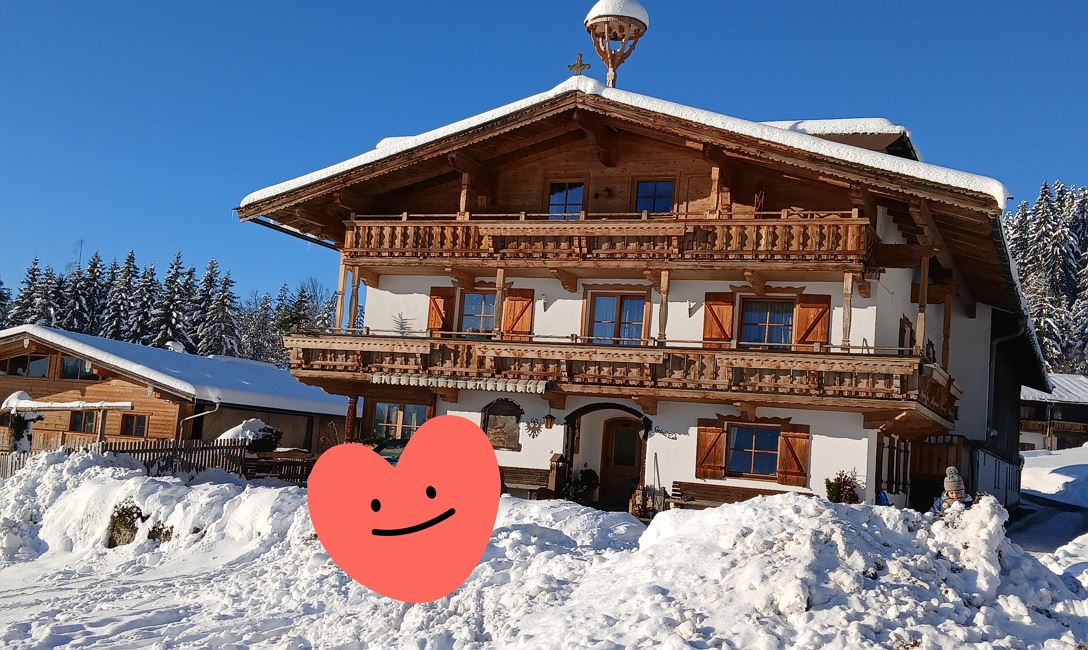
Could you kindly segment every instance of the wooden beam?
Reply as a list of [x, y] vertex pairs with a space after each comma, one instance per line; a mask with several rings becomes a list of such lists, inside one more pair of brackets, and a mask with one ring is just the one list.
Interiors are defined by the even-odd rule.
[[871, 299], [871, 282], [865, 278], [863, 274], [855, 274], [855, 278], [854, 283], [858, 293], [858, 295], [865, 299]]
[[667, 338], [667, 326], [669, 310], [670, 273], [668, 270], [660, 271], [660, 278], [657, 287], [661, 298], [661, 302], [659, 312], [659, 321], [658, 338], [659, 344], [663, 345]]
[[345, 419], [345, 429], [344, 442], [349, 443], [353, 442], [355, 438], [355, 428], [357, 413], [358, 398], [354, 395], [349, 395], [347, 401], [347, 409]]
[[599, 116], [593, 113], [581, 110], [575, 110], [573, 116], [574, 121], [585, 133], [590, 143], [596, 150], [598, 160], [606, 167], [616, 167], [618, 157], [618, 139], [616, 135]]
[[863, 429], [880, 429], [886, 426], [890, 422], [907, 417], [908, 411], [890, 410], [892, 411], [880, 411], [863, 413]]
[[639, 397], [634, 399], [635, 402], [646, 415], [656, 415], [658, 411], [658, 399], [651, 397]]
[[337, 300], [335, 314], [335, 326], [337, 329], [345, 327], [344, 321], [345, 309], [345, 303], [348, 271], [344, 259], [344, 255], [341, 253], [341, 260], [338, 278], [337, 291]]
[[566, 393], [554, 390], [545, 390], [543, 397], [548, 403], [551, 408], [557, 410], [564, 410], [566, 407]]
[[358, 320], [359, 298], [358, 294], [359, 292], [360, 278], [357, 267], [351, 268], [351, 294], [349, 303], [348, 320], [344, 328], [349, 329], [354, 328]]
[[918, 266], [921, 257], [936, 255], [936, 250], [933, 246], [921, 244], [885, 244], [879, 243], [874, 246], [872, 261], [872, 266], [884, 268], [914, 268]]
[[458, 269], [451, 267], [445, 267], [446, 274], [450, 276], [457, 287], [463, 290], [471, 290], [475, 288], [476, 284], [476, 277], [474, 273], [462, 269]]
[[380, 273], [359, 268], [355, 268], [357, 273], [365, 285], [370, 288], [377, 288], [379, 285], [381, 276]]
[[760, 296], [766, 295], [766, 279], [759, 272], [752, 270], [746, 270], [744, 273], [745, 278], [751, 285], [754, 291]]
[[853, 206], [861, 210], [864, 217], [868, 219], [875, 229], [878, 214], [878, 206], [875, 195], [868, 188], [858, 184], [853, 184], [850, 189], [851, 201]]
[[432, 388], [431, 390], [441, 399], [445, 402], [452, 404], [458, 403], [459, 399], [459, 390], [456, 388]]
[[922, 354], [925, 349], [926, 339], [926, 310], [928, 303], [929, 277], [930, 257], [924, 257], [920, 267], [918, 304], [919, 309], [916, 321], [916, 327], [915, 354]]
[[566, 291], [573, 293], [577, 292], [578, 277], [567, 271], [556, 268], [549, 268], [548, 271], [554, 278], [558, 280]]
[[494, 198], [497, 184], [494, 174], [482, 163], [464, 153], [457, 152], [448, 154], [447, 159], [452, 168], [462, 173], [463, 178], [467, 178], [468, 184], [480, 194], [489, 197]]
[[931, 214], [928, 201], [924, 199], [919, 199], [912, 202], [909, 208], [909, 213], [913, 221], [922, 231], [922, 243], [933, 246], [936, 250], [936, 257], [944, 268], [951, 271], [954, 267], [951, 251], [946, 244], [942, 234], [936, 225]]
[[[958, 294], [960, 287], [953, 283], [951, 284], [932, 284], [928, 286], [927, 295], [927, 304], [941, 304], [947, 300]], [[920, 283], [912, 283], [911, 292], [911, 303], [919, 303], [920, 293]]]
[[497, 340], [502, 340], [503, 328], [503, 315], [506, 292], [507, 288], [506, 283], [506, 268], [498, 268], [496, 272], [495, 322], [495, 335]]
[[733, 404], [734, 407], [742, 418], [748, 421], [755, 421], [758, 417], [756, 404], [749, 402], [737, 402]]
[[853, 309], [854, 279], [854, 275], [848, 272], [844, 277], [843, 289], [844, 303], [842, 325], [842, 346], [848, 351], [851, 344], [852, 313]]

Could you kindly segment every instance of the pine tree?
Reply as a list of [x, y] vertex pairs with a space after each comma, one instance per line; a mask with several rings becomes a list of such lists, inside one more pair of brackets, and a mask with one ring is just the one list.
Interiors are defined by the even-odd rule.
[[8, 313], [8, 320], [11, 326], [17, 326], [33, 322], [31, 316], [34, 303], [34, 293], [41, 282], [41, 272], [39, 260], [36, 256], [26, 271], [15, 299], [12, 303]]
[[[85, 285], [87, 316], [84, 332], [95, 335], [101, 328], [102, 318], [109, 286], [109, 273], [104, 267], [102, 259], [98, 251], [95, 251], [89, 260], [85, 273]], [[112, 270], [116, 272], [115, 262]]]
[[185, 294], [185, 273], [181, 253], [177, 252], [164, 277], [161, 296], [151, 307], [150, 321], [148, 325], [148, 344], [154, 347], [164, 348], [170, 343], [180, 343], [188, 351], [194, 350], [195, 346], [186, 330], [186, 318], [191, 298]]
[[276, 328], [273, 301], [270, 293], [258, 294], [254, 292], [243, 308], [240, 319], [241, 344], [240, 356], [246, 358], [273, 364], [284, 367], [287, 360], [282, 338]]
[[117, 267], [116, 260], [111, 266], [113, 278], [109, 285], [102, 314], [100, 327], [97, 333], [102, 337], [115, 340], [127, 340], [127, 335], [133, 312], [133, 297], [136, 279], [139, 272], [133, 251], [129, 251], [122, 266]]
[[191, 317], [189, 326], [192, 339], [198, 349], [203, 349], [202, 335], [201, 333], [215, 297], [221, 285], [219, 264], [216, 259], [212, 258], [208, 262], [190, 306]]
[[240, 338], [238, 328], [238, 308], [237, 299], [233, 291], [234, 282], [227, 272], [222, 278], [218, 289], [213, 297], [211, 307], [203, 317], [200, 329], [198, 353], [202, 355], [215, 355], [238, 356], [240, 351]]
[[141, 273], [133, 293], [131, 308], [123, 339], [131, 343], [144, 344], [149, 344], [152, 337], [150, 326], [151, 313], [161, 299], [162, 288], [157, 278], [155, 266], [152, 264], [145, 267]]
[[58, 286], [56, 303], [58, 311], [57, 326], [67, 331], [78, 333], [88, 333], [91, 320], [91, 308], [89, 304], [91, 298], [88, 278], [81, 268], [77, 266], [68, 275], [63, 286]]
[[2, 278], [0, 278], [0, 329], [3, 329], [9, 326], [8, 316], [11, 306], [11, 295], [9, 290], [4, 285]]
[[56, 302], [59, 286], [59, 281], [57, 275], [50, 266], [46, 266], [39, 275], [37, 284], [32, 288], [30, 296], [31, 305], [26, 317], [25, 323], [52, 327], [56, 321]]

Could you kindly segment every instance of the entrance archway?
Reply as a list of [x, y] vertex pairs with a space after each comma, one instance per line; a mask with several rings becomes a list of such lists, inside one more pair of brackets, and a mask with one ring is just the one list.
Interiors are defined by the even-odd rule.
[[[633, 426], [637, 432], [638, 440], [636, 445], [637, 461], [637, 485], [645, 484], [646, 442], [653, 427], [651, 419], [637, 409], [622, 404], [601, 402], [587, 405], [574, 410], [564, 418], [565, 431], [563, 455], [569, 474], [567, 478], [576, 477], [579, 470], [575, 463], [575, 441], [582, 439], [582, 420], [585, 416], [602, 411], [617, 411], [616, 416], [607, 421], [628, 422], [627, 428], [629, 432]], [[610, 498], [615, 497], [615, 490], [602, 484], [598, 492], [602, 498], [607, 490]], [[598, 433], [601, 437], [602, 452], [608, 433], [603, 427]], [[602, 465], [604, 462], [604, 455], [596, 454]], [[599, 463], [597, 470], [600, 476], [602, 468]], [[587, 453], [583, 445], [581, 445], [583, 454]], [[630, 417], [623, 417], [619, 414], [624, 414]], [[614, 430], [612, 436], [617, 435]]]

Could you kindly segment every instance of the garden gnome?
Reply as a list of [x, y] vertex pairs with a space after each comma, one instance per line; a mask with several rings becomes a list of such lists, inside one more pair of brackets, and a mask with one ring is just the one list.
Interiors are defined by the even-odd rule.
[[944, 479], [942, 496], [937, 498], [934, 503], [931, 512], [942, 514], [947, 511], [955, 504], [960, 503], [965, 507], [969, 506], [971, 501], [971, 497], [965, 493], [965, 484], [956, 467], [948, 467], [946, 470], [946, 475]]

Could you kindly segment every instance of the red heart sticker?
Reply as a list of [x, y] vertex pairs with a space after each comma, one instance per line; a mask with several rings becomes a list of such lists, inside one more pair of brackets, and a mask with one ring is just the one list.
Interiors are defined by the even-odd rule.
[[340, 445], [321, 455], [308, 480], [308, 501], [313, 524], [319, 540], [335, 563], [357, 582], [384, 596], [406, 602], [419, 603], [434, 601], [455, 591], [472, 572], [484, 552], [496, 520], [501, 489], [498, 465], [491, 443], [482, 430], [469, 420], [454, 416], [443, 416], [429, 420], [415, 432], [394, 466], [367, 447], [356, 444]]

